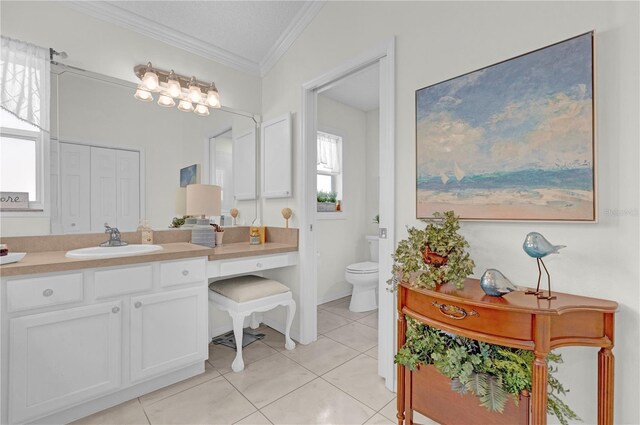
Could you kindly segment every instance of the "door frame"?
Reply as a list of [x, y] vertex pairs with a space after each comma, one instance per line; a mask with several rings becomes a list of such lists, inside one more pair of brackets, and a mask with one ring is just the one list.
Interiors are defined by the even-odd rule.
[[391, 277], [392, 257], [395, 247], [395, 37], [351, 59], [333, 69], [307, 82], [302, 85], [301, 131], [302, 194], [300, 218], [300, 242], [299, 246], [300, 264], [300, 343], [307, 344], [317, 340], [317, 275], [316, 236], [313, 230], [316, 220], [316, 163], [317, 97], [319, 92], [335, 84], [339, 81], [371, 65], [378, 64], [380, 72], [379, 90], [380, 90], [379, 199], [380, 229], [386, 229], [386, 239], [380, 239], [379, 250], [379, 267], [378, 372], [386, 381], [386, 387], [393, 391], [395, 387], [395, 370], [393, 362], [393, 356], [395, 352], [395, 293], [388, 291], [387, 280]]

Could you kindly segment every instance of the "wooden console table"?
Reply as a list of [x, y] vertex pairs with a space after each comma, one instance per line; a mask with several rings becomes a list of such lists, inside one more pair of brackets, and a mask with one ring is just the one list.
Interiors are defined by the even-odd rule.
[[[533, 351], [531, 403], [531, 424], [544, 425], [547, 421], [547, 367], [546, 356], [553, 349], [565, 346], [583, 346], [600, 347], [598, 355], [598, 425], [613, 425], [614, 357], [612, 351], [614, 343], [614, 315], [618, 306], [617, 302], [554, 292], [558, 299], [551, 300], [539, 299], [520, 291], [513, 292], [503, 297], [490, 297], [483, 292], [477, 279], [467, 279], [463, 291], [447, 284], [432, 290], [411, 288], [406, 284], [401, 284], [398, 289], [398, 349], [404, 345], [407, 326], [405, 315], [411, 317], [427, 325], [466, 337], [494, 344]], [[397, 416], [399, 425], [412, 425], [412, 391], [410, 370], [398, 364], [397, 395]]]

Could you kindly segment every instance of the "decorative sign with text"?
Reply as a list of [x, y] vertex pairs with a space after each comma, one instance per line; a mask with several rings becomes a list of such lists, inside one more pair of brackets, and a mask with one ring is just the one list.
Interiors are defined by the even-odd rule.
[[4, 192], [0, 192], [0, 208], [4, 210], [15, 209], [29, 209], [29, 192], [6, 192], [2, 191]]

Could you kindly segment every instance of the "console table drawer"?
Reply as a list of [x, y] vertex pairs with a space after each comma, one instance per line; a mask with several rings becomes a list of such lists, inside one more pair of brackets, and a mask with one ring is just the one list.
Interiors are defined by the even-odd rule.
[[288, 255], [284, 255], [278, 255], [253, 258], [238, 260], [224, 261], [220, 263], [220, 276], [230, 275], [257, 272], [268, 269], [290, 266], [289, 262]]
[[7, 282], [7, 311], [11, 312], [82, 301], [83, 297], [83, 273], [73, 273], [53, 276], [11, 280]]
[[458, 302], [450, 301], [418, 292], [411, 292], [406, 301], [406, 307], [436, 322], [454, 327], [458, 329], [492, 336], [524, 341], [532, 341], [532, 318], [530, 314], [497, 309], [485, 308]]

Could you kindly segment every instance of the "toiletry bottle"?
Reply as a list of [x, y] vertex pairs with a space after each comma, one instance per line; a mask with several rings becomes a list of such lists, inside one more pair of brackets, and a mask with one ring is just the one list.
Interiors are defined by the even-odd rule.
[[250, 229], [250, 244], [253, 245], [259, 245], [261, 241], [259, 229], [260, 228], [252, 226]]
[[145, 219], [141, 233], [142, 231], [142, 244], [153, 244], [153, 231], [151, 227], [149, 226], [147, 221]]

